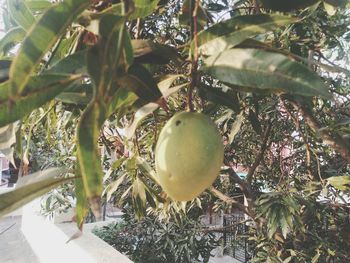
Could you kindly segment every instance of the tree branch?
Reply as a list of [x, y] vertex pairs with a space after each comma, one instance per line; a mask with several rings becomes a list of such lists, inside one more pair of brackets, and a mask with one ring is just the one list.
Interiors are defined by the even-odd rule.
[[334, 132], [332, 134], [328, 131], [326, 129], [322, 129], [322, 126], [314, 116], [310, 109], [306, 107], [295, 101], [290, 100], [294, 108], [302, 113], [305, 123], [315, 132], [319, 134], [325, 144], [326, 144], [336, 151], [339, 154], [347, 161], [350, 162], [350, 146], [348, 142], [341, 137], [338, 133]]
[[253, 164], [250, 168], [246, 177], [246, 181], [250, 184], [253, 178], [253, 176], [257, 167], [259, 166], [261, 161], [262, 161], [267, 145], [268, 140], [272, 127], [272, 123], [269, 123], [265, 131], [262, 144], [260, 150], [260, 151], [257, 156], [254, 163]]
[[226, 195], [220, 191], [213, 187], [209, 188], [210, 189], [208, 190], [218, 198], [224, 202], [235, 207], [244, 213], [253, 218], [253, 217], [247, 207], [242, 204], [241, 203]]

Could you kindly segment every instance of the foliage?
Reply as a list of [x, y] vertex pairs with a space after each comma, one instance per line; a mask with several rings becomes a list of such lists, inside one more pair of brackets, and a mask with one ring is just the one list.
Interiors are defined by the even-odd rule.
[[[37, 181], [0, 197], [1, 215], [62, 183], [71, 180], [72, 170], [77, 178], [74, 185], [69, 183], [49, 197], [46, 207], [52, 212], [61, 198], [76, 197], [78, 225], [80, 229], [90, 207], [98, 218], [101, 214], [101, 203], [109, 201], [123, 207], [133, 207], [135, 216], [150, 224], [150, 218], [169, 218], [188, 209], [214, 207], [228, 213], [234, 209], [246, 214], [252, 226], [250, 238], [256, 245], [256, 260], [276, 262], [318, 262], [343, 261], [350, 252], [343, 248], [349, 245], [348, 230], [349, 213], [350, 111], [348, 56], [349, 46], [349, 1], [305, 1], [245, 0], [239, 1], [215, 0], [163, 1], [151, 0], [123, 1], [115, 0], [93, 1], [73, 0], [51, 1], [3, 0], [2, 17], [6, 34], [0, 41], [0, 149], [12, 160], [19, 162], [20, 176], [49, 168], [64, 166], [70, 171], [49, 180], [44, 176]], [[211, 117], [221, 131], [225, 147], [225, 157], [220, 176], [210, 189], [198, 198], [186, 204], [174, 202], [160, 189], [154, 167], [154, 150], [161, 129], [173, 114], [185, 110], [201, 112]], [[163, 221], [159, 221], [154, 227], [161, 228]], [[168, 226], [175, 231], [179, 225]]]
[[197, 220], [185, 217], [163, 221], [153, 216], [145, 217], [139, 221], [134, 219], [132, 211], [127, 211], [122, 222], [113, 224], [94, 230], [95, 234], [114, 247], [119, 251], [128, 255], [131, 260], [137, 263], [149, 263], [153, 262], [157, 263], [166, 262], [172, 263], [179, 262], [208, 262], [210, 256], [211, 250], [218, 245], [213, 234], [204, 234], [203, 227]]

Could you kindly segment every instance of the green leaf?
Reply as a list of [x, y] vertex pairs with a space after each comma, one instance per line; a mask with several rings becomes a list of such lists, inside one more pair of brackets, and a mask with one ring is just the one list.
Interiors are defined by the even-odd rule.
[[166, 75], [162, 77], [162, 78], [158, 83], [158, 87], [161, 92], [163, 96], [163, 98], [166, 98], [175, 93], [182, 88], [188, 86], [189, 84], [188, 80], [184, 83], [174, 86], [173, 85], [177, 79], [178, 80], [180, 78], [185, 78], [185, 75], [177, 74], [179, 75]]
[[155, 103], [148, 103], [136, 111], [133, 121], [130, 126], [128, 126], [125, 130], [125, 136], [129, 139], [131, 139], [134, 135], [135, 132], [138, 125], [146, 116], [150, 114], [154, 111], [159, 107], [159, 105]]
[[86, 65], [87, 61], [87, 51], [83, 50], [70, 55], [59, 61], [55, 64], [49, 69], [45, 71], [45, 74], [49, 73], [70, 74], [82, 74], [87, 75], [87, 69]]
[[129, 90], [134, 92], [139, 98], [146, 102], [154, 102], [161, 98], [162, 94], [159, 89], [153, 77], [147, 69], [141, 65], [137, 64], [133, 64], [128, 70], [128, 74], [121, 77], [117, 79], [117, 82], [120, 87], [125, 88]]
[[89, 50], [87, 57], [89, 75], [90, 75], [96, 88], [96, 92], [98, 92], [99, 96], [106, 96], [112, 86], [113, 79], [115, 78], [116, 71], [123, 48], [124, 24], [125, 21], [123, 17], [107, 14], [101, 19], [99, 28], [100, 38], [99, 43]]
[[35, 22], [35, 18], [27, 6], [26, 1], [24, 0], [8, 0], [7, 3], [8, 8], [11, 16], [14, 21], [25, 30], [28, 31]]
[[290, 227], [288, 223], [287, 218], [289, 215], [288, 211], [285, 209], [281, 209], [280, 212], [280, 225], [282, 232], [283, 237], [286, 239], [287, 235], [290, 231]]
[[[190, 26], [191, 22], [193, 18], [193, 12], [195, 5], [196, 0], [185, 0], [183, 3], [181, 11], [179, 15], [179, 21], [181, 25]], [[197, 12], [197, 21], [199, 29], [202, 29], [211, 20], [210, 16], [207, 12], [202, 6], [200, 3]]]
[[82, 18], [83, 22], [95, 20], [100, 20], [104, 15], [108, 14], [112, 14], [122, 16], [127, 16], [129, 20], [133, 20], [139, 18], [143, 18], [148, 16], [155, 12], [158, 7], [158, 4], [159, 0], [136, 0], [132, 2], [133, 6], [130, 9], [131, 13], [125, 14], [124, 9], [125, 11], [125, 7], [124, 2], [119, 3], [111, 6], [102, 11], [97, 13], [95, 12], [86, 11], [82, 16]]
[[262, 130], [260, 120], [259, 122], [258, 116], [253, 110], [249, 109], [248, 119], [250, 122], [252, 126], [254, 131], [258, 134], [260, 135], [262, 134]]
[[317, 250], [317, 252], [313, 258], [312, 257], [311, 263], [317, 263], [321, 255], [319, 250]]
[[333, 7], [335, 6], [329, 4], [325, 2], [323, 2], [324, 7], [328, 15], [331, 16], [335, 15], [337, 11], [336, 7]]
[[346, 191], [350, 191], [350, 176], [335, 176], [327, 179], [328, 182], [334, 187], [339, 190]]
[[30, 31], [24, 40], [12, 64], [10, 72], [10, 79], [11, 95], [12, 99], [21, 94], [30, 78], [30, 76], [34, 71], [46, 53], [50, 50], [65, 31], [67, 27], [71, 24], [78, 14], [82, 12], [85, 8], [89, 6], [90, 1], [86, 0], [66, 0], [53, 6], [44, 13]]
[[231, 109], [237, 113], [241, 112], [240, 111], [240, 104], [237, 96], [237, 92], [235, 92], [230, 89], [229, 89], [225, 91], [223, 89], [215, 88], [205, 85], [201, 85], [201, 86], [199, 90], [199, 94], [207, 100], [208, 100], [219, 105], [225, 106]]
[[235, 122], [232, 124], [231, 131], [228, 137], [229, 144], [232, 144], [236, 135], [237, 135], [240, 130], [242, 123], [243, 125], [244, 117], [242, 112], [241, 114], [237, 115]]
[[106, 201], [109, 202], [113, 194], [117, 191], [119, 187], [123, 182], [125, 179], [127, 175], [127, 173], [122, 174], [119, 178], [108, 185], [104, 192], [107, 193]]
[[83, 113], [79, 122], [77, 130], [77, 154], [86, 195], [90, 203], [92, 210], [96, 217], [100, 218], [100, 201], [103, 188], [102, 183], [103, 175], [98, 145], [98, 140], [101, 128], [106, 118], [106, 112], [105, 105], [98, 100], [93, 100], [88, 106]]
[[116, 111], [122, 108], [131, 106], [138, 98], [135, 93], [132, 92], [125, 89], [118, 89], [111, 100], [108, 105], [107, 112], [108, 117]]
[[37, 108], [41, 106], [47, 102], [53, 99], [67, 87], [71, 83], [76, 80], [82, 77], [79, 75], [57, 75], [52, 74], [48, 75], [44, 75], [32, 77], [25, 88], [21, 96], [17, 98], [14, 104], [10, 105], [9, 102], [9, 91], [10, 89], [9, 82], [5, 82], [0, 85], [0, 127], [18, 120], [27, 115], [32, 111]]
[[69, 37], [62, 37], [59, 41], [57, 47], [56, 45], [49, 60], [49, 62], [47, 66], [49, 66], [52, 64], [54, 64], [67, 56], [67, 54], [71, 54], [76, 44], [79, 39], [80, 35], [78, 31], [76, 31]]
[[131, 41], [135, 59], [136, 63], [151, 64], [166, 64], [172, 61], [179, 64], [179, 63], [183, 62], [180, 56], [176, 50], [172, 47], [153, 42], [152, 40], [147, 40], [135, 39]]
[[270, 9], [276, 11], [285, 11], [283, 12], [291, 11], [297, 9], [302, 9], [313, 5], [319, 1], [320, 0], [287, 0], [283, 1], [277, 0], [259, 0], [262, 4], [264, 8]]
[[[85, 193], [84, 188], [83, 182], [81, 178], [77, 178], [79, 179], [75, 179], [75, 186], [76, 206], [75, 210], [76, 212], [76, 222], [79, 229], [82, 230], [82, 227], [85, 219], [88, 213], [89, 209], [87, 198]], [[81, 176], [80, 168], [79, 167], [79, 162], [77, 162], [76, 175], [77, 176]]]
[[137, 156], [136, 160], [136, 164], [140, 170], [141, 170], [145, 173], [146, 173], [149, 178], [159, 185], [160, 185], [159, 181], [158, 180], [157, 175], [155, 171], [144, 159], [139, 156]]
[[[64, 172], [64, 170], [60, 168], [52, 168], [30, 175], [26, 176], [28, 183], [19, 186], [14, 190], [0, 195], [0, 217], [17, 209], [29, 202], [42, 195], [54, 188], [64, 183], [72, 180], [73, 178], [56, 177]], [[33, 176], [35, 180], [31, 181]]]
[[22, 41], [26, 34], [26, 32], [20, 27], [15, 27], [10, 30], [1, 38], [0, 43], [0, 49], [1, 55], [6, 55], [10, 49], [16, 45], [18, 43]]
[[[197, 37], [199, 53], [206, 55], [212, 55], [233, 47], [245, 40], [259, 34], [263, 34], [289, 24], [295, 23], [297, 19], [292, 17], [276, 15], [257, 14], [259, 15], [247, 15], [235, 17], [225, 21], [217, 23], [211, 27], [200, 32]], [[193, 53], [194, 50], [194, 41], [192, 41], [191, 45]]]
[[41, 0], [43, 1], [37, 0], [29, 0], [31, 1], [26, 1], [26, 3], [29, 9], [33, 12], [41, 12], [51, 7], [52, 5], [52, 3], [46, 0]]
[[347, 0], [323, 0], [325, 4], [326, 3], [334, 7], [338, 7], [342, 8], [346, 7], [346, 5], [350, 2]]
[[54, 98], [57, 100], [66, 103], [71, 104], [82, 105], [86, 105], [91, 101], [92, 97], [92, 95], [91, 94], [74, 92], [63, 92]]
[[306, 64], [309, 64], [314, 65], [320, 67], [329, 72], [337, 72], [347, 74], [345, 75], [350, 76], [350, 71], [336, 65], [330, 65], [321, 63], [318, 61], [307, 58], [304, 58], [290, 52], [286, 50], [278, 49], [271, 46], [262, 42], [252, 39], [247, 39], [235, 47], [240, 48], [246, 48], [263, 49], [263, 50], [281, 54], [292, 57], [296, 58], [297, 60], [302, 62]]
[[139, 18], [143, 18], [146, 17], [150, 15], [157, 9], [159, 0], [134, 0], [134, 10], [130, 16], [129, 17], [130, 21], [131, 20]]
[[281, 54], [254, 49], [242, 49], [234, 48], [212, 56], [206, 59], [201, 70], [227, 84], [253, 88], [259, 90], [267, 91], [275, 93], [287, 93], [306, 96], [319, 96], [327, 98], [332, 98], [327, 88], [322, 79], [314, 72], [305, 66]]

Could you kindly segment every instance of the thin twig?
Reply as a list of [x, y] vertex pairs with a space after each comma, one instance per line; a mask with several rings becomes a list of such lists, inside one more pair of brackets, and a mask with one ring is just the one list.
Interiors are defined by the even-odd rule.
[[256, 169], [260, 164], [263, 158], [265, 151], [267, 147], [267, 143], [269, 138], [272, 127], [272, 123], [270, 122], [267, 127], [264, 133], [263, 140], [261, 146], [260, 151], [257, 156], [253, 164], [250, 168], [246, 177], [246, 181], [250, 184], [252, 182], [253, 176], [256, 170]]
[[310, 109], [303, 105], [298, 102], [289, 99], [295, 109], [301, 112], [305, 122], [313, 131], [319, 134], [325, 144], [329, 146], [346, 160], [350, 163], [350, 146], [348, 142], [341, 137], [338, 133], [334, 132], [331, 133], [325, 129], [321, 129], [322, 127], [321, 125], [315, 117]]
[[289, 116], [293, 121], [299, 133], [303, 140], [306, 150], [306, 166], [308, 174], [310, 179], [315, 179], [315, 177], [313, 174], [311, 163], [311, 148], [305, 135], [302, 131], [299, 119], [292, 114], [288, 108], [284, 100], [282, 98], [280, 99], [285, 110]]
[[196, 87], [198, 83], [198, 41], [197, 37], [198, 27], [197, 14], [199, 6], [199, 0], [195, 0], [195, 6], [192, 6], [193, 2], [191, 0], [190, 3], [190, 8], [192, 17], [191, 18], [191, 38], [194, 42], [194, 53], [191, 58], [192, 59], [191, 70], [190, 75], [191, 73], [191, 81], [190, 85], [188, 89], [187, 103], [188, 111], [192, 112], [193, 110], [194, 112], [193, 99], [193, 92]]
[[235, 207], [249, 216], [253, 218], [247, 207], [242, 204], [241, 203], [226, 195], [217, 189], [213, 187], [212, 187], [208, 189], [211, 191], [209, 192], [211, 192], [218, 198], [224, 202]]

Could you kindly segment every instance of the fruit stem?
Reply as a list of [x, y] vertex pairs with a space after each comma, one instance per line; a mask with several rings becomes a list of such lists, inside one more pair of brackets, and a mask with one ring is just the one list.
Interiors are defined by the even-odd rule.
[[192, 17], [191, 18], [191, 38], [194, 42], [194, 54], [190, 56], [192, 61], [191, 68], [191, 82], [188, 90], [187, 103], [187, 110], [190, 112], [194, 111], [193, 100], [193, 93], [194, 89], [197, 85], [198, 81], [198, 70], [197, 72], [198, 66], [198, 41], [197, 37], [198, 27], [197, 14], [199, 6], [199, 0], [195, 0], [194, 3], [194, 7], [193, 5], [193, 1], [190, 1], [190, 8]]

